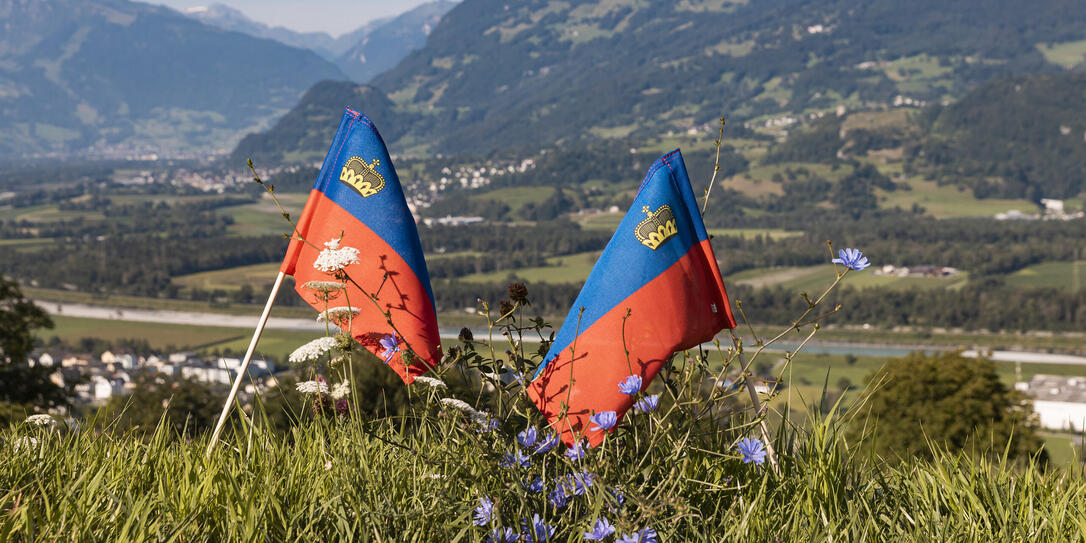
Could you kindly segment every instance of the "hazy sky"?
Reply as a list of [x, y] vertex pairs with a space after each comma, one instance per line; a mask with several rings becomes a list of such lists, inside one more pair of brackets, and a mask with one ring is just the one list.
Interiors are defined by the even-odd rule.
[[229, 6], [242, 12], [251, 19], [273, 26], [281, 26], [298, 31], [325, 31], [335, 36], [356, 29], [372, 19], [394, 15], [404, 12], [429, 0], [142, 0], [149, 3], [166, 5], [178, 10], [217, 3]]

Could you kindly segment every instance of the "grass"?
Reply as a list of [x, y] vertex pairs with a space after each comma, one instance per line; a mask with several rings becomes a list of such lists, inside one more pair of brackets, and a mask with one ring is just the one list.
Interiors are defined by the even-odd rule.
[[1086, 289], [1086, 261], [1079, 261], [1077, 265], [1073, 262], [1046, 262], [1030, 266], [1015, 272], [1006, 277], [1006, 283], [1011, 286], [1023, 288], [1035, 288], [1040, 287], [1061, 289], [1071, 291], [1076, 284], [1074, 277], [1077, 274], [1077, 285], [1079, 289]]
[[[290, 231], [290, 226], [282, 217], [279, 210], [269, 196], [264, 195], [260, 202], [222, 208], [218, 211], [233, 218], [235, 223], [229, 227], [229, 234], [237, 236], [279, 235]], [[308, 194], [296, 193], [276, 193], [284, 208], [291, 214], [291, 219], [296, 219], [304, 206]]]
[[976, 199], [970, 191], [949, 185], [938, 186], [936, 182], [912, 177], [907, 183], [913, 189], [908, 191], [900, 190], [889, 192], [876, 189], [880, 207], [887, 209], [898, 207], [910, 210], [915, 203], [926, 209], [926, 213], [936, 218], [971, 217], [990, 217], [1014, 209], [1027, 213], [1036, 213], [1037, 205], [1022, 199]]
[[[835, 275], [833, 265], [819, 265], [821, 266], [797, 267], [763, 268], [747, 270], [730, 275], [724, 279], [727, 284], [743, 284], [759, 288], [774, 286], [780, 286], [790, 291], [815, 293], [819, 292], [831, 283]], [[903, 290], [916, 287], [928, 289], [935, 288], [959, 288], [968, 282], [968, 272], [962, 272], [954, 276], [943, 278], [913, 277], [903, 277], [876, 275], [871, 269], [860, 273], [849, 275], [849, 286], [860, 289], [877, 287]]]
[[547, 258], [547, 266], [535, 267], [468, 275], [460, 279], [466, 282], [491, 283], [505, 281], [511, 274], [528, 282], [547, 283], [578, 283], [586, 280], [600, 254], [599, 251], [588, 252]]
[[58, 203], [0, 210], [0, 220], [27, 221], [41, 223], [47, 223], [82, 218], [86, 220], [104, 220], [105, 216], [100, 212], [94, 211], [60, 210]]
[[532, 187], [511, 187], [473, 194], [470, 199], [478, 201], [496, 200], [509, 206], [511, 215], [519, 217], [519, 210], [529, 203], [538, 203], [544, 201], [554, 193], [554, 187], [538, 186]]
[[185, 287], [209, 290], [220, 289], [230, 291], [239, 289], [244, 285], [260, 285], [272, 282], [279, 270], [280, 263], [274, 262], [198, 273], [180, 276], [172, 278], [172, 282]]
[[[106, 307], [211, 313], [220, 313], [234, 315], [260, 315], [264, 303], [254, 304], [213, 303], [209, 302], [120, 295], [109, 295], [52, 289], [26, 287], [22, 289], [29, 298], [40, 304], [46, 305], [52, 303], [74, 303]], [[280, 317], [303, 316], [312, 316], [312, 310], [307, 307], [287, 306], [280, 305], [273, 309], [272, 316]], [[261, 283], [271, 283], [275, 277], [270, 277]], [[288, 283], [283, 286], [284, 290], [291, 288]]]
[[1081, 40], [1052, 44], [1037, 44], [1036, 46], [1048, 62], [1070, 69], [1086, 61], [1086, 40]]

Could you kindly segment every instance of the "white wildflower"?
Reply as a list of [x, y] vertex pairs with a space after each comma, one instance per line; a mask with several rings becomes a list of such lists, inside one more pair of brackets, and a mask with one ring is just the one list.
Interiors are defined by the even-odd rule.
[[426, 479], [434, 479], [441, 480], [446, 479], [446, 476], [441, 474], [432, 473], [430, 474], [426, 474], [421, 477], [421, 478]]
[[332, 466], [333, 465], [331, 460], [327, 460], [324, 466], [324, 468], [326, 471], [331, 470]]
[[46, 426], [55, 427], [57, 424], [56, 420], [51, 416], [47, 414], [36, 414], [28, 417], [25, 421], [27, 423], [39, 426]]
[[480, 414], [471, 405], [459, 399], [446, 397], [439, 400], [439, 401], [443, 406], [463, 412], [469, 416], [474, 417]]
[[311, 341], [301, 346], [289, 355], [288, 360], [292, 363], [298, 364], [316, 359], [328, 351], [336, 347], [338, 343], [334, 337], [326, 336]]
[[303, 287], [312, 290], [324, 293], [328, 293], [345, 289], [345, 284], [337, 281], [309, 281], [303, 284]]
[[334, 249], [332, 250], [338, 249], [342, 238], [333, 238], [328, 241], [324, 242], [324, 246], [329, 249]]
[[328, 393], [329, 389], [327, 383], [320, 381], [305, 381], [297, 383], [296, 387], [298, 391], [305, 394], [322, 393]]
[[40, 444], [39, 440], [33, 437], [25, 436], [14, 440], [13, 445], [14, 450], [17, 452], [24, 449], [28, 450], [36, 447]]
[[415, 382], [423, 383], [433, 388], [447, 388], [446, 384], [442, 381], [438, 379], [425, 376], [418, 376], [415, 378]]
[[360, 309], [348, 306], [330, 308], [318, 315], [316, 319], [318, 323], [327, 321], [332, 322], [337, 322], [341, 320], [345, 320], [349, 317], [352, 317], [360, 313]]
[[332, 388], [330, 394], [331, 397], [336, 400], [346, 397], [350, 392], [350, 386], [348, 382], [344, 381], [336, 384]]
[[359, 262], [358, 257], [360, 253], [358, 249], [351, 247], [339, 247], [339, 240], [335, 239], [325, 243], [326, 249], [322, 250], [314, 262], [313, 267], [321, 271], [331, 273], [339, 270], [349, 265], [354, 264]]

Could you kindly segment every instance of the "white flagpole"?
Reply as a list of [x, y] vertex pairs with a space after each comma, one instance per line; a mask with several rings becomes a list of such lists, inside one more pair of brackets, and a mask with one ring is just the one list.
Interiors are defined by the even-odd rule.
[[214, 430], [205, 455], [209, 458], [216, 444], [240, 386], [247, 373], [247, 369], [249, 365], [256, 346], [265, 327], [271, 310], [282, 282], [286, 274], [280, 270], [277, 276], [262, 314], [256, 328], [233, 385]]
[[[764, 444], [771, 466], [776, 474], [780, 477], [780, 470], [775, 451], [773, 447], [767, 425], [763, 416], [761, 403], [750, 379], [745, 374], [750, 372], [744, 355], [741, 351], [738, 353], [741, 366], [744, 372], [743, 383], [749, 394], [755, 414], [759, 419], [759, 424]], [[730, 330], [734, 346], [739, 347], [739, 339], [734, 330]]]

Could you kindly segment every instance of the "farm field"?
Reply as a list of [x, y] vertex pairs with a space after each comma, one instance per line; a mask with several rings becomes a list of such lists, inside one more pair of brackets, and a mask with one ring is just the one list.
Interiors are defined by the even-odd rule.
[[511, 274], [528, 282], [568, 283], [576, 283], [583, 282], [588, 276], [600, 253], [599, 251], [588, 252], [547, 258], [548, 266], [525, 268], [520, 269], [469, 275], [461, 278], [461, 281], [482, 283], [504, 282]]
[[[805, 291], [812, 294], [820, 292], [830, 285], [835, 278], [834, 265], [821, 265], [819, 266], [799, 267], [763, 268], [742, 271], [725, 277], [725, 284], [741, 284], [759, 288], [778, 286], [798, 293]], [[849, 273], [847, 284], [852, 287], [860, 289], [878, 287], [898, 289], [921, 288], [959, 288], [965, 285], [968, 280], [968, 272], [963, 272], [947, 278], [914, 277], [903, 277], [876, 275], [871, 269], [860, 272]]]
[[[223, 208], [218, 211], [233, 218], [235, 223], [229, 227], [230, 234], [238, 236], [277, 235], [290, 231], [290, 225], [282, 216], [271, 197], [264, 194], [258, 203]], [[308, 194], [296, 193], [276, 193], [280, 202], [294, 220], [303, 208]]]
[[273, 262], [198, 273], [180, 276], [172, 278], [172, 282], [185, 287], [212, 290], [220, 289], [229, 291], [239, 289], [244, 285], [249, 285], [255, 287], [273, 282], [280, 267], [280, 262]]
[[[1012, 273], [1006, 277], [1007, 284], [1018, 287], [1033, 287], [1056, 288], [1071, 291], [1076, 285], [1080, 289], [1086, 288], [1086, 261], [1077, 262], [1047, 262], [1030, 266]], [[1077, 284], [1075, 278], [1077, 274]]]
[[939, 186], [936, 182], [914, 178], [907, 181], [912, 190], [899, 190], [888, 192], [876, 189], [880, 207], [887, 209], [895, 208], [910, 209], [915, 204], [925, 208], [927, 214], [937, 218], [970, 217], [991, 217], [998, 213], [1016, 210], [1026, 213], [1034, 213], [1038, 210], [1036, 204], [1024, 199], [976, 199], [970, 191], [949, 185]]

